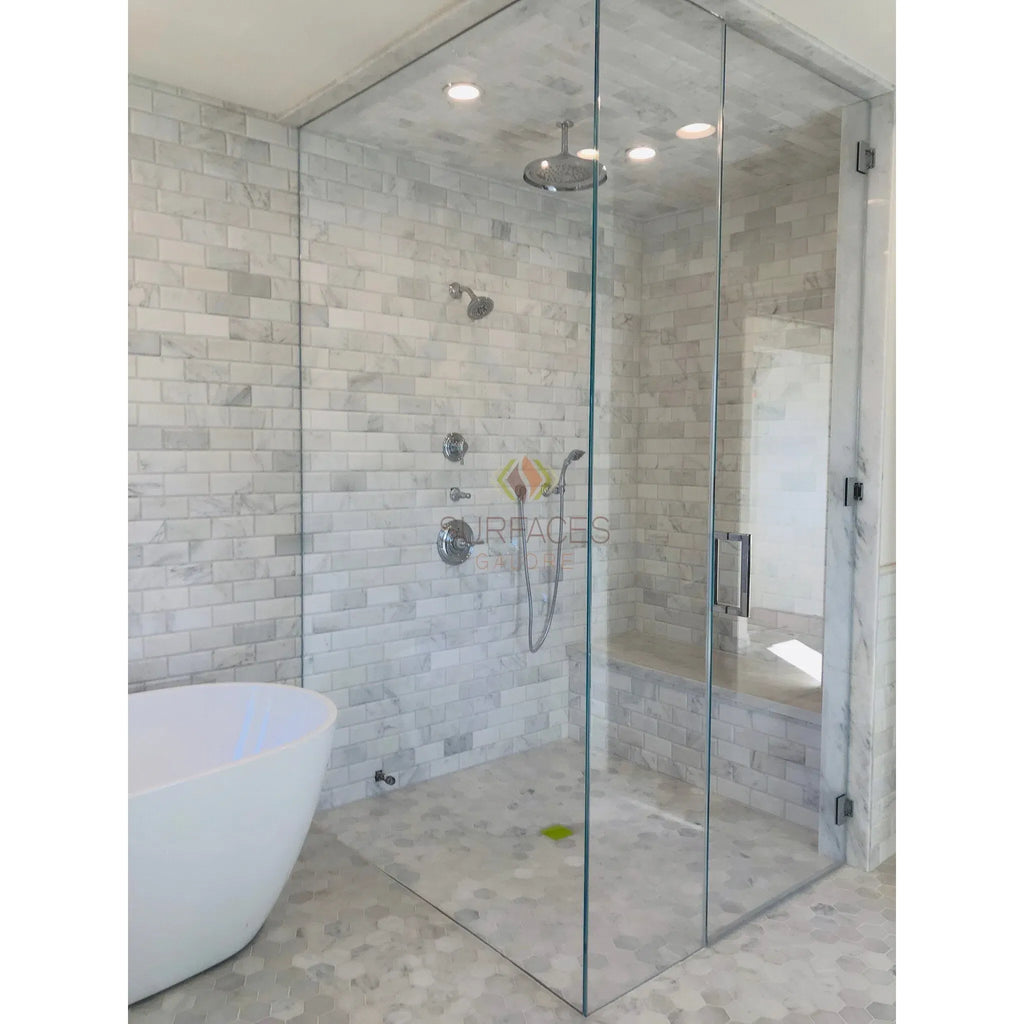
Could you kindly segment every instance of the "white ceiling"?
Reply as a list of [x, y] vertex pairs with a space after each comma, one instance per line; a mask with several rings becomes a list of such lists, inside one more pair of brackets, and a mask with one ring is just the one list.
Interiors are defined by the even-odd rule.
[[[281, 117], [350, 75], [402, 39], [421, 34], [439, 20], [457, 18], [460, 9], [472, 11], [482, 5], [458, 0], [291, 0], [129, 0], [129, 72]], [[491, 0], [483, 5], [490, 14], [509, 0]], [[471, 21], [457, 24], [447, 35], [465, 28]]]
[[[259, 110], [298, 123], [322, 112], [338, 100], [394, 70], [507, 4], [506, 0], [264, 0], [129, 0], [129, 70], [134, 74]], [[893, 28], [895, 0], [744, 0], [750, 6], [766, 8], [848, 56], [887, 81], [894, 81]], [[723, 7], [725, 0], [706, 0], [709, 8]], [[628, 11], [629, 0], [622, 0], [622, 14]]]
[[888, 82], [896, 82], [895, 27], [895, 0], [780, 0], [759, 0], [760, 5], [850, 58]]

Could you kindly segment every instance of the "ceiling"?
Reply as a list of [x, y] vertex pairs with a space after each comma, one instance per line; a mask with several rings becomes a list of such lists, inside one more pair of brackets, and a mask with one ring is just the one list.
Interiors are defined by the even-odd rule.
[[[571, 119], [570, 152], [593, 143], [593, 0], [522, 0], [313, 121], [303, 130], [332, 135], [523, 188], [522, 171], [528, 161], [559, 152], [559, 120]], [[717, 190], [717, 137], [682, 142], [674, 134], [678, 127], [696, 121], [718, 123], [721, 70], [721, 22], [698, 8], [672, 0], [631, 0], [629, 7], [602, 11], [600, 69], [600, 153], [609, 175], [600, 193], [617, 211], [638, 220], [713, 203]], [[729, 38], [724, 146], [727, 196], [736, 197], [834, 173], [838, 165], [840, 110], [855, 98], [822, 78], [734, 33]], [[481, 99], [469, 104], [452, 103], [441, 92], [446, 81], [471, 80], [484, 89]], [[658, 155], [646, 164], [631, 163], [624, 153], [637, 144], [650, 144]]]
[[373, 4], [344, 0], [129, 0], [129, 69], [132, 74], [214, 97], [285, 119], [293, 111], [391, 52], [403, 63], [504, 5], [509, 0], [377, 0]]
[[[370, 5], [360, 0], [129, 0], [129, 70], [133, 74], [265, 112], [293, 124], [300, 124], [505, 6], [510, 0], [378, 0]], [[815, 38], [883, 81], [894, 81], [894, 0], [724, 0], [702, 0], [703, 6], [746, 24], [754, 16], [783, 24], [800, 36]], [[629, 10], [631, 0], [605, 0], [604, 17]], [[680, 0], [668, 0], [677, 11], [686, 5]], [[555, 8], [562, 0], [547, 0]]]

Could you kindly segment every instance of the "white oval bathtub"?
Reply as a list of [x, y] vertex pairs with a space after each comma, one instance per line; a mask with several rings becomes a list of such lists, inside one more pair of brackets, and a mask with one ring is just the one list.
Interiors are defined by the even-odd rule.
[[314, 691], [278, 684], [217, 683], [175, 687], [129, 696], [129, 1002], [134, 1002], [216, 964], [245, 946], [263, 924], [292, 870], [310, 826], [328, 760], [337, 711], [332, 701]]

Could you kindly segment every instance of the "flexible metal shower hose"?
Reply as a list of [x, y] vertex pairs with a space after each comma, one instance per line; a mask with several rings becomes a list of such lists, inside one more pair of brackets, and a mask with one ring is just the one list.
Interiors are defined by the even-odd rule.
[[530, 652], [535, 653], [542, 647], [549, 633], [557, 599], [558, 588], [561, 575], [561, 554], [565, 531], [564, 510], [564, 478], [561, 482], [559, 513], [560, 531], [556, 549], [555, 571], [554, 582], [551, 591], [543, 630], [539, 639], [535, 642], [533, 637], [534, 617], [532, 590], [528, 562], [526, 519], [524, 506], [525, 488], [517, 492], [517, 500], [524, 529], [523, 536], [522, 556], [528, 601], [528, 643]]

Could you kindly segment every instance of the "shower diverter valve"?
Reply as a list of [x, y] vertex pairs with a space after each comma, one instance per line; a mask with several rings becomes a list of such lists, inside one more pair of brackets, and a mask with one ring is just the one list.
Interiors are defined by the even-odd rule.
[[476, 543], [472, 529], [466, 521], [459, 519], [454, 519], [445, 523], [439, 531], [437, 539], [437, 550], [442, 561], [449, 565], [459, 565], [464, 563], [470, 556], [473, 547]]

